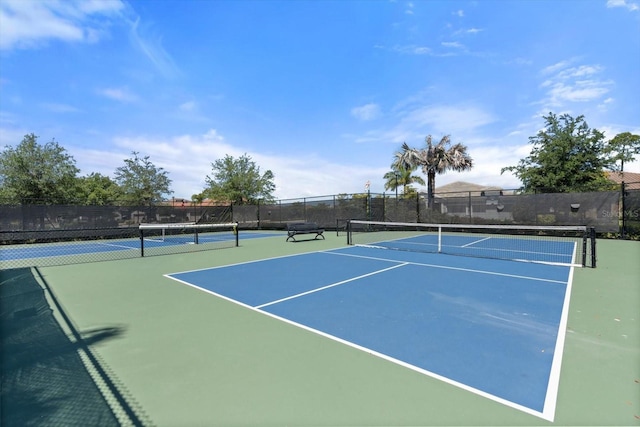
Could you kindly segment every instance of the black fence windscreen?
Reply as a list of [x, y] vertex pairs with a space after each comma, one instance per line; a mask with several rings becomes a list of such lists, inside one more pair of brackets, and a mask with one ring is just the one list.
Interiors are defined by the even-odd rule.
[[[165, 201], [152, 206], [127, 206], [115, 204], [111, 206], [42, 205], [36, 203], [20, 205], [0, 204], [0, 268], [10, 268], [28, 265], [56, 265], [62, 263], [90, 262], [140, 256], [139, 244], [130, 250], [108, 251], [107, 247], [123, 249], [130, 244], [121, 240], [138, 239], [139, 224], [171, 224], [180, 223], [203, 224], [238, 223], [238, 230], [249, 229], [285, 230], [288, 223], [313, 222], [326, 229], [343, 233], [348, 219], [359, 220], [450, 224], [505, 224], [543, 226], [585, 226], [594, 228], [599, 236], [640, 240], [640, 183], [622, 184], [618, 190], [582, 193], [556, 193], [522, 194], [512, 190], [496, 190], [449, 193], [436, 193], [429, 204], [425, 193], [414, 193], [407, 196], [383, 193], [370, 193], [344, 194], [283, 200], [268, 203], [244, 204], [240, 205]], [[12, 259], [15, 245], [50, 244], [92, 242], [101, 242], [101, 250], [94, 253], [62, 258], [42, 252], [37, 263], [15, 264]]]

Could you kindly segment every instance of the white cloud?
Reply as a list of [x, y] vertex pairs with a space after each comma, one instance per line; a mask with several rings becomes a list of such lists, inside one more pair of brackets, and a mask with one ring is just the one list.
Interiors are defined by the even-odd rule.
[[603, 67], [599, 65], [583, 65], [566, 69], [559, 72], [556, 78], [564, 79], [582, 77], [588, 76], [592, 75], [597, 74], [603, 71]]
[[415, 145], [419, 144], [429, 134], [436, 138], [449, 134], [457, 142], [462, 139], [473, 137], [479, 128], [495, 121], [493, 115], [476, 106], [470, 105], [425, 105], [411, 102], [409, 103], [402, 103], [403, 107], [395, 111], [398, 118], [396, 125], [386, 128], [369, 130], [363, 134], [352, 137], [357, 143], [378, 142], [388, 142], [397, 144], [405, 142]]
[[609, 8], [618, 7], [622, 7], [626, 8], [630, 11], [636, 11], [640, 10], [640, 7], [637, 3], [633, 2], [629, 2], [625, 0], [608, 0], [607, 3], [607, 7]]
[[463, 49], [464, 47], [465, 46], [458, 42], [442, 42], [441, 45], [445, 47], [452, 48]]
[[197, 106], [197, 104], [193, 101], [189, 101], [179, 105], [179, 109], [184, 112], [190, 112], [196, 110]]
[[127, 103], [138, 101], [138, 97], [134, 94], [130, 92], [127, 88], [105, 88], [98, 90], [98, 94], [108, 98], [114, 100]]
[[614, 84], [612, 81], [599, 78], [605, 69], [598, 64], [594, 65], [586, 65], [572, 66], [576, 59], [571, 59], [556, 63], [541, 70], [541, 74], [547, 78], [539, 86], [546, 90], [545, 97], [538, 103], [544, 105], [543, 109], [552, 109], [565, 108], [570, 103], [581, 103], [595, 101], [602, 98], [610, 91], [610, 87]]
[[405, 10], [405, 14], [413, 15], [414, 13], [413, 9], [414, 7], [414, 3], [410, 2], [406, 4], [408, 5], [407, 6]]
[[160, 36], [150, 34], [150, 26], [141, 24], [140, 18], [137, 18], [130, 23], [130, 39], [134, 47], [140, 51], [156, 68], [164, 76], [170, 78], [179, 74], [179, 70], [170, 54], [163, 48], [162, 39]]
[[50, 40], [61, 40], [67, 42], [95, 42], [100, 36], [104, 30], [96, 17], [107, 18], [116, 15], [125, 8], [125, 4], [119, 0], [101, 1], [93, 1], [71, 0], [64, 1], [46, 0], [31, 1], [13, 0], [3, 0], [0, 4], [0, 28], [2, 28], [2, 37], [0, 37], [0, 49], [7, 50], [15, 48], [36, 48]]
[[[375, 188], [382, 189], [381, 178], [387, 170], [383, 168], [378, 168], [355, 164], [346, 165], [335, 163], [311, 152], [303, 159], [293, 159], [283, 153], [263, 153], [245, 149], [228, 141], [214, 129], [202, 135], [182, 135], [168, 138], [147, 136], [129, 137], [118, 137], [113, 140], [115, 147], [107, 147], [103, 150], [79, 148], [69, 150], [76, 160], [83, 174], [98, 172], [111, 177], [116, 168], [122, 166], [124, 159], [130, 158], [132, 150], [149, 157], [151, 162], [167, 171], [172, 182], [175, 197], [183, 197], [188, 198], [204, 189], [206, 176], [212, 173], [211, 163], [228, 155], [238, 158], [246, 153], [260, 168], [261, 172], [271, 170], [275, 176], [276, 189], [275, 196], [280, 199], [361, 192], [367, 180], [379, 180]], [[313, 164], [315, 168], [308, 168], [309, 164]]]
[[548, 66], [541, 70], [541, 74], [544, 75], [552, 74], [557, 72], [569, 66], [574, 61], [572, 58], [571, 60], [567, 60], [559, 62], [555, 64]]
[[551, 105], [563, 106], [563, 101], [572, 102], [587, 102], [600, 98], [610, 91], [609, 89], [603, 86], [603, 82], [595, 81], [580, 81], [573, 84], [556, 83], [549, 91]]
[[[408, 45], [397, 45], [390, 49], [391, 51], [396, 52], [403, 54], [414, 55], [428, 55], [432, 53], [432, 49], [426, 46]], [[377, 46], [377, 48], [386, 49], [384, 46]]]
[[463, 36], [467, 34], [475, 35], [485, 30], [482, 29], [473, 27], [471, 28], [465, 28], [457, 30], [451, 34], [454, 36]]
[[71, 113], [77, 112], [81, 111], [77, 108], [70, 105], [59, 103], [45, 103], [41, 104], [41, 106], [46, 109], [52, 112], [59, 113]]
[[381, 116], [380, 106], [374, 103], [370, 103], [362, 106], [351, 108], [351, 115], [362, 121], [368, 121], [373, 120]]

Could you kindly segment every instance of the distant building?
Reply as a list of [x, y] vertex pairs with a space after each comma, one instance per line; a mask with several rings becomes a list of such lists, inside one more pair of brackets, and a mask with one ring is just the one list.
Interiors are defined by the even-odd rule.
[[434, 194], [434, 207], [443, 214], [467, 217], [482, 218], [486, 220], [512, 220], [512, 214], [504, 210], [504, 202], [500, 197], [514, 194], [513, 190], [506, 191], [497, 186], [485, 186], [467, 182], [458, 181], [436, 188]]
[[640, 173], [624, 172], [606, 172], [607, 178], [611, 181], [618, 185], [619, 185], [624, 181], [626, 185], [626, 189], [640, 190]]
[[459, 197], [464, 195], [468, 196], [470, 192], [472, 196], [481, 195], [481, 193], [490, 194], [499, 194], [504, 191], [501, 187], [480, 185], [472, 183], [460, 181], [458, 181], [436, 188], [435, 193], [436, 197]]

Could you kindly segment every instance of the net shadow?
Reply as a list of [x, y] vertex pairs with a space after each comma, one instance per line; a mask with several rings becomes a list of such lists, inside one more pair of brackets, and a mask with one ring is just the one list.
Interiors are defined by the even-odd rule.
[[[107, 369], [90, 350], [91, 345], [119, 338], [125, 333], [125, 328], [118, 326], [93, 329], [80, 332], [74, 326], [36, 269], [22, 268], [0, 271], [0, 311], [2, 348], [0, 355], [2, 380], [0, 425], [9, 426], [40, 426], [65, 425], [92, 426], [147, 425], [151, 424], [138, 414], [142, 412], [126, 398]], [[62, 319], [58, 322], [55, 312]]]

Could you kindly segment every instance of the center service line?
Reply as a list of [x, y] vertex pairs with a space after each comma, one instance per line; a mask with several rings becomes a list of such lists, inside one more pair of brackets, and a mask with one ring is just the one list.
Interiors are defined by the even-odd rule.
[[374, 275], [410, 264], [411, 263], [405, 262], [400, 264], [380, 270], [379, 270], [359, 276], [355, 277], [339, 282], [322, 287], [314, 289], [301, 293], [270, 302], [260, 305], [259, 305], [254, 308], [259, 309], [282, 302], [317, 292], [347, 283], [364, 278], [370, 276]]

